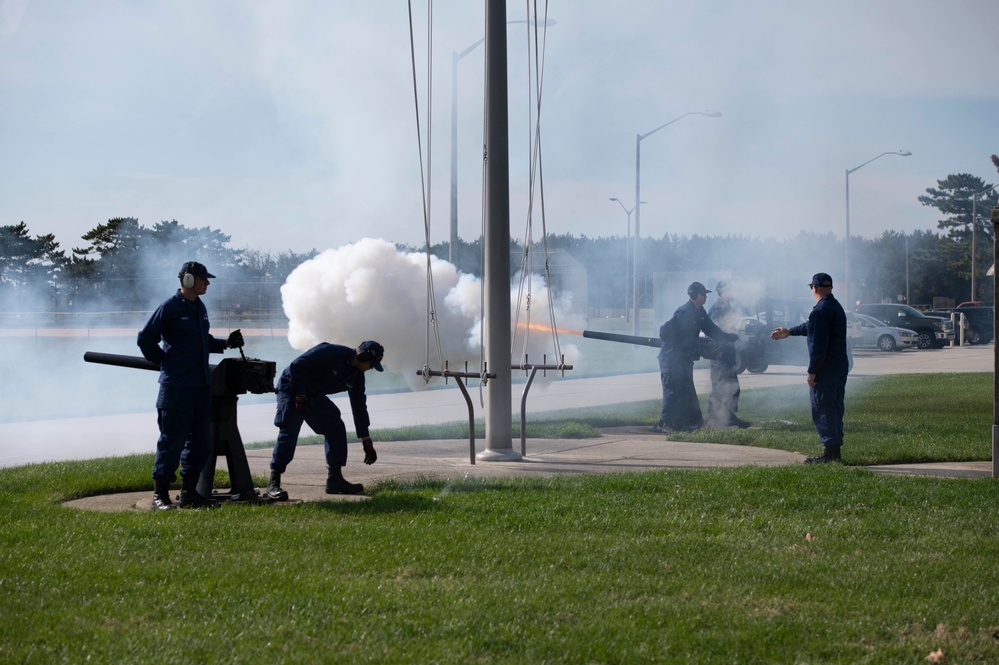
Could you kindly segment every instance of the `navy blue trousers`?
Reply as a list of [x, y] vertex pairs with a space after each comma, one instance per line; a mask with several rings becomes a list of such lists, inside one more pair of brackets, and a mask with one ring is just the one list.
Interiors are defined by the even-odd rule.
[[844, 433], [843, 428], [845, 388], [847, 375], [824, 380], [820, 379], [816, 386], [810, 387], [810, 398], [812, 418], [821, 443], [825, 447], [837, 447], [842, 446]]
[[156, 448], [156, 455], [152, 475], [154, 479], [172, 481], [176, 480], [176, 470], [180, 465], [182, 477], [199, 476], [212, 451], [211, 434], [211, 396], [209, 387], [169, 387], [161, 385], [156, 403], [158, 424], [160, 433]]
[[674, 362], [669, 365], [670, 371], [661, 373], [663, 401], [660, 419], [660, 425], [665, 425], [676, 430], [696, 428], [703, 426], [703, 419], [693, 381], [693, 362]]
[[328, 466], [338, 468], [346, 465], [347, 457], [347, 438], [346, 431], [339, 408], [325, 395], [317, 397], [312, 396], [309, 410], [304, 414], [296, 409], [294, 395], [282, 392], [277, 392], [277, 409], [274, 423], [279, 431], [270, 466], [271, 470], [282, 474], [293, 459], [302, 424], [307, 424], [315, 433], [324, 436], [324, 446], [325, 458]]

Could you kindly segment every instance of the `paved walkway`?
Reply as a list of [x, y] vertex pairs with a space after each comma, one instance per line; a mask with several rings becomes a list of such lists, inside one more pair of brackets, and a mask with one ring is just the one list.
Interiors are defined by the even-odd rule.
[[[520, 476], [631, 471], [673, 468], [699, 469], [748, 465], [772, 466], [803, 463], [803, 455], [784, 451], [718, 444], [670, 441], [643, 428], [626, 427], [606, 430], [600, 439], [572, 440], [527, 440], [525, 457], [519, 461], [470, 463], [469, 440], [377, 442], [379, 461], [370, 467], [362, 464], [354, 450], [344, 475], [353, 482], [371, 483], [384, 479], [394, 479]], [[660, 398], [659, 376], [655, 373], [590, 379], [558, 380], [541, 389], [535, 386], [530, 396], [531, 412]], [[991, 371], [993, 364], [993, 346], [928, 351], [858, 354], [852, 377], [912, 373]], [[467, 420], [467, 409], [457, 390], [370, 396], [368, 404], [378, 427]], [[282, 480], [292, 499], [306, 501], [337, 499], [360, 500], [364, 497], [330, 497], [323, 492], [326, 473], [322, 446], [302, 446]], [[877, 472], [967, 478], [991, 478], [992, 462], [878, 466], [869, 468]], [[267, 404], [240, 408], [240, 433], [245, 442], [274, 440], [273, 407]], [[150, 491], [89, 498], [71, 502], [73, 506], [105, 511], [149, 509]], [[147, 441], [155, 441], [155, 418], [150, 415], [102, 417], [101, 437], [106, 437], [109, 428], [135, 439], [141, 426]], [[744, 374], [740, 378], [744, 389], [805, 382], [801, 367], [774, 367], [761, 375]], [[269, 475], [270, 448], [246, 451], [252, 474]], [[706, 369], [695, 372], [699, 392], [710, 388]], [[0, 426], [0, 435], [5, 441], [18, 424]], [[80, 422], [53, 421], [60, 427], [81, 427]], [[520, 440], [513, 442], [512, 451], [520, 452]], [[45, 423], [32, 423], [39, 428], [53, 427]], [[480, 440], [476, 449], [481, 452], [484, 446]]]
[[[804, 457], [796, 453], [740, 446], [668, 441], [661, 435], [637, 428], [608, 430], [602, 438], [568, 440], [532, 439], [527, 442], [527, 455], [519, 461], [469, 463], [468, 441], [451, 440], [382, 442], [377, 445], [379, 460], [368, 467], [355, 455], [344, 470], [344, 475], [352, 482], [372, 483], [380, 480], [393, 479], [404, 482], [422, 478], [450, 479], [457, 478], [483, 478], [636, 471], [671, 468], [699, 469], [750, 465], [771, 466], [802, 463]], [[322, 445], [299, 447], [294, 460], [281, 480], [292, 500], [307, 501], [334, 500], [356, 500], [360, 497], [329, 496], [324, 493], [326, 470]], [[93, 497], [70, 502], [75, 507], [106, 511], [147, 510], [151, 502], [151, 491]], [[270, 449], [247, 450], [251, 474], [269, 475]], [[220, 459], [220, 468], [224, 468], [224, 461]]]

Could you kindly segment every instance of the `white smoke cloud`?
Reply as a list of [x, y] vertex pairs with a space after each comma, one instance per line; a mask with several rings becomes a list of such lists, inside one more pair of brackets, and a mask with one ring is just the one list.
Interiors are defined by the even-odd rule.
[[[424, 254], [399, 252], [393, 244], [381, 239], [365, 238], [355, 243], [325, 251], [295, 268], [281, 288], [284, 311], [289, 321], [289, 342], [293, 348], [304, 351], [323, 341], [353, 346], [369, 338], [379, 342], [387, 349], [383, 363], [388, 370], [402, 372], [411, 388], [425, 385], [416, 373], [427, 364], [433, 369], [442, 369], [432, 328], [428, 334], [427, 258]], [[435, 257], [430, 258], [436, 317], [442, 356], [452, 370], [461, 370], [467, 360], [469, 371], [478, 371], [480, 361], [481, 307], [481, 279], [459, 272], [453, 264]], [[555, 362], [555, 345], [550, 331], [549, 298], [543, 278], [534, 275], [529, 317], [523, 304], [518, 318], [517, 288], [511, 287], [511, 317], [521, 323], [515, 337], [516, 364], [525, 352], [532, 363], [540, 363], [546, 354], [550, 364]], [[557, 327], [579, 330], [582, 323], [571, 315], [571, 294], [563, 294], [554, 303]], [[579, 360], [578, 348], [560, 343], [560, 351], [569, 365]], [[536, 329], [525, 331], [528, 320]]]

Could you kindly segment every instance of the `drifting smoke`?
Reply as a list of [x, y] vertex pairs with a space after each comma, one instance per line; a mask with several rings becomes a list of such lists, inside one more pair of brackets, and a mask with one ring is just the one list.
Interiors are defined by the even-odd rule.
[[[367, 338], [377, 340], [386, 348], [384, 367], [402, 373], [412, 388], [424, 385], [416, 373], [426, 365], [433, 369], [442, 369], [443, 363], [438, 359], [436, 339], [428, 325], [427, 258], [424, 254], [399, 252], [392, 243], [378, 239], [364, 239], [344, 247], [328, 250], [295, 268], [281, 289], [284, 310], [289, 322], [289, 342], [294, 349], [305, 350], [321, 342], [332, 342], [354, 347]], [[480, 371], [481, 281], [473, 276], [459, 273], [451, 263], [431, 256], [436, 322], [443, 358], [452, 370], [461, 370], [466, 360], [470, 371]], [[531, 362], [540, 363], [545, 353], [552, 364], [556, 349], [550, 333], [527, 330], [529, 323], [550, 326], [548, 294], [543, 278], [534, 275], [530, 311], [519, 305], [519, 325], [515, 335], [516, 354], [527, 353]], [[580, 322], [570, 314], [571, 294], [565, 294], [553, 303], [558, 327], [581, 328]], [[578, 350], [574, 345], [559, 346], [567, 364], [578, 361]], [[518, 321], [517, 288], [511, 288], [511, 320]]]

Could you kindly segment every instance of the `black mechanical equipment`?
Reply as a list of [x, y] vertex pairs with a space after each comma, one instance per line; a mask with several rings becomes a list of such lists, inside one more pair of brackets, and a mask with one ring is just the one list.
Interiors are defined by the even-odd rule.
[[[256, 502], [268, 500], [265, 494], [259, 493], [253, 484], [243, 444], [237, 426], [237, 409], [238, 395], [247, 393], [262, 394], [275, 392], [274, 383], [276, 364], [271, 361], [243, 357], [239, 358], [225, 358], [219, 364], [210, 366], [212, 370], [211, 396], [211, 437], [214, 454], [210, 456], [200, 477], [197, 489], [201, 495], [219, 500]], [[154, 371], [159, 371], [159, 366], [142, 357], [94, 352], [86, 352], [83, 359], [87, 362]], [[219, 455], [225, 455], [231, 486], [228, 492], [217, 492], [213, 490], [215, 469]]]

